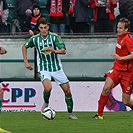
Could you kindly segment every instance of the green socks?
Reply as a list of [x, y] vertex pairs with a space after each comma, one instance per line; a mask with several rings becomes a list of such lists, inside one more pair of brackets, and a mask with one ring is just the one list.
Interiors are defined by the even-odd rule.
[[1, 113], [2, 105], [2, 99], [0, 97], [0, 111]]
[[73, 102], [72, 97], [65, 96], [65, 99], [67, 106], [68, 113], [72, 113], [73, 109]]
[[[72, 113], [73, 109], [73, 101], [72, 97], [65, 96], [65, 101], [67, 105], [67, 107], [68, 113]], [[43, 96], [45, 103], [49, 104], [47, 103], [49, 103], [50, 93], [50, 92], [43, 91], [45, 92], [43, 92]]]
[[50, 93], [50, 92], [43, 91], [45, 92], [43, 92], [43, 96], [45, 103], [49, 104], [47, 103], [49, 103]]

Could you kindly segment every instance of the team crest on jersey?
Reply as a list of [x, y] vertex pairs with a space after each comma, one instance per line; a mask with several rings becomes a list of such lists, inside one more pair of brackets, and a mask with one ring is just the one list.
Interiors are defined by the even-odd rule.
[[130, 89], [130, 87], [127, 87], [127, 91], [131, 90]]
[[128, 86], [126, 90], [126, 92], [129, 92], [131, 88]]
[[120, 50], [121, 48], [121, 44], [120, 46], [117, 42], [116, 48], [117, 46]]

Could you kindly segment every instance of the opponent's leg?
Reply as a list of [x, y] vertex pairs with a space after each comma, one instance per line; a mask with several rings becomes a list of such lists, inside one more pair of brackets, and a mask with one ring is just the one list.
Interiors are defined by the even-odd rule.
[[126, 75], [122, 76], [124, 77], [122, 81], [121, 81], [122, 95], [122, 102], [127, 106], [129, 106], [133, 111], [133, 99], [132, 101], [131, 96], [133, 85], [131, 77], [133, 76], [132, 73], [131, 74], [127, 74], [127, 77]]
[[2, 89], [0, 87], [0, 127], [2, 123], [1, 122], [1, 114], [2, 106], [2, 102], [1, 91]]
[[0, 85], [0, 111], [1, 113], [2, 105], [2, 101], [3, 95], [3, 91]]
[[107, 103], [110, 91], [113, 87], [114, 85], [113, 80], [109, 77], [107, 77], [102, 91], [100, 98], [98, 102], [98, 111], [97, 116], [96, 114], [93, 118], [92, 116], [92, 119], [103, 119], [103, 111], [106, 104]]
[[0, 111], [1, 113], [2, 105], [2, 99], [0, 97]]
[[[2, 104], [3, 95], [3, 91], [0, 85], [0, 118], [1, 116]], [[1, 128], [0, 128], [0, 132], [3, 133], [12, 133], [9, 131], [5, 130]], [[0, 120], [0, 126], [2, 125], [1, 121], [1, 117]]]
[[122, 93], [122, 102], [127, 106], [129, 106], [133, 111], [133, 100], [131, 98], [130, 100], [131, 94], [128, 94]]

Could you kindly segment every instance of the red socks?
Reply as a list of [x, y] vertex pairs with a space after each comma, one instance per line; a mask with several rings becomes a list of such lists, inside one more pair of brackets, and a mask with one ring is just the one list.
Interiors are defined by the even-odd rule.
[[104, 95], [101, 94], [100, 98], [98, 102], [98, 116], [102, 116], [103, 114], [104, 107], [106, 104], [108, 100], [109, 95], [104, 96]]

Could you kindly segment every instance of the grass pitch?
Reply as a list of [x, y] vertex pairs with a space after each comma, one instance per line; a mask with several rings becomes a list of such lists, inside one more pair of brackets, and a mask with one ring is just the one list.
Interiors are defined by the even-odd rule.
[[71, 120], [67, 118], [67, 113], [65, 112], [56, 112], [56, 116], [54, 120], [44, 120], [39, 112], [2, 112], [0, 118], [1, 122], [2, 122], [0, 126], [1, 127], [4, 129], [11, 131], [13, 133], [132, 133], [133, 131], [133, 112], [105, 112], [104, 115], [104, 120], [93, 120], [90, 118], [96, 114], [97, 113], [93, 112], [77, 112], [75, 113], [78, 118], [78, 120]]

